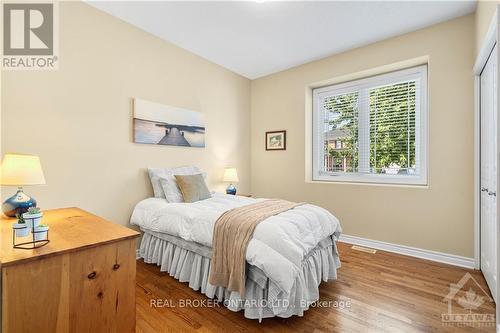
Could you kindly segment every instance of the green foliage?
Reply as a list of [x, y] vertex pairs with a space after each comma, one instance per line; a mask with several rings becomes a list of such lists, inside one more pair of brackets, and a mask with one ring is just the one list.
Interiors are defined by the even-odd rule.
[[16, 213], [16, 217], [18, 221], [19, 224], [24, 224], [25, 222], [25, 221], [21, 213]]
[[40, 208], [36, 207], [30, 207], [27, 212], [27, 213], [32, 215], [37, 214], [39, 214], [41, 212]]
[[358, 136], [358, 92], [334, 96], [329, 98], [325, 102], [325, 108], [331, 116], [329, 122], [332, 130], [338, 130], [344, 133], [345, 137], [341, 137], [344, 147], [342, 150], [335, 150], [328, 147], [328, 153], [336, 160], [342, 160], [345, 158], [350, 161], [348, 164], [348, 172], [354, 172], [357, 170], [358, 160], [357, 146]]
[[[369, 89], [370, 143], [370, 166], [371, 172], [381, 173], [384, 169], [394, 164], [406, 169], [415, 167], [416, 162], [415, 151], [415, 82], [411, 81]], [[340, 164], [343, 159], [347, 160], [347, 172], [358, 172], [359, 157], [358, 150], [358, 135], [359, 131], [358, 124], [358, 100], [359, 92], [353, 92], [330, 97], [325, 100], [324, 106], [329, 116], [328, 120], [329, 130], [338, 130], [339, 139], [343, 142], [343, 149], [337, 149], [327, 148], [329, 154], [334, 160], [334, 164]]]
[[370, 90], [370, 167], [380, 173], [382, 169], [395, 164], [405, 169], [415, 167], [415, 82], [405, 82], [399, 84], [380, 87]]

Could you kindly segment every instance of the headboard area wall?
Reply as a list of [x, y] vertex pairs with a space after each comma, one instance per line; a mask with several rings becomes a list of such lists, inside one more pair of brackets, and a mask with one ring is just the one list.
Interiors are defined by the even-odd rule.
[[[222, 183], [224, 167], [237, 167], [239, 175], [238, 189], [243, 193], [250, 190], [250, 131], [249, 127], [250, 81], [242, 77], [83, 3], [77, 2], [60, 2], [60, 61], [58, 70], [50, 71], [2, 72], [1, 153], [14, 152], [39, 155], [48, 185], [24, 188], [26, 192], [37, 198], [42, 209], [77, 206], [120, 224], [127, 225], [134, 205], [142, 199], [153, 195], [146, 167], [173, 167], [193, 164], [208, 173], [208, 184], [211, 189], [223, 192], [227, 184]], [[190, 147], [134, 143], [133, 118], [133, 98], [141, 99], [201, 113], [204, 120], [204, 147]], [[3, 188], [2, 200], [13, 194], [15, 189]]]

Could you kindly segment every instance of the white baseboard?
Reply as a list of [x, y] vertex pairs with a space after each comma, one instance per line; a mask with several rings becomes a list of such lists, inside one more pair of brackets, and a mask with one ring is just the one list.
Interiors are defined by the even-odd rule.
[[340, 237], [340, 241], [346, 243], [357, 245], [400, 254], [419, 258], [438, 262], [463, 267], [473, 269], [475, 267], [473, 258], [464, 257], [445, 253], [428, 250], [390, 243], [342, 234]]

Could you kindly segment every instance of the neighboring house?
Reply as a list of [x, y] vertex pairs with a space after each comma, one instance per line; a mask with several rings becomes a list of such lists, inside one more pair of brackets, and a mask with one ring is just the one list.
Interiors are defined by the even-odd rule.
[[[341, 129], [333, 129], [325, 133], [325, 145], [329, 151], [338, 152], [344, 151], [347, 147], [345, 140], [349, 135], [348, 131]], [[351, 163], [350, 159], [340, 155], [341, 154], [325, 154], [325, 171], [342, 172], [346, 172]]]
[[[353, 164], [352, 154], [346, 154], [349, 147], [347, 141], [349, 134], [348, 130], [342, 129], [333, 129], [325, 133], [325, 147], [328, 147], [328, 152], [330, 153], [324, 155], [325, 171], [334, 172], [352, 172], [353, 169], [349, 170]], [[413, 174], [415, 171], [415, 166], [411, 166], [410, 168], [403, 168], [396, 163], [391, 163], [389, 167], [382, 167], [382, 169], [377, 172], [380, 173], [395, 175], [400, 174]], [[373, 170], [371, 171], [375, 172], [377, 171]]]

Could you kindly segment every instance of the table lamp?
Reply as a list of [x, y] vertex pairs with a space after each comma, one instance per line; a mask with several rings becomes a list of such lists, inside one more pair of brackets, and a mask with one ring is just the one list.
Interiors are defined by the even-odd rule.
[[2, 210], [4, 214], [10, 217], [15, 217], [17, 213], [24, 213], [31, 207], [36, 207], [36, 200], [25, 194], [23, 190], [22, 186], [27, 185], [38, 185], [45, 184], [45, 179], [38, 156], [18, 154], [5, 154], [1, 167], [1, 185], [8, 186], [18, 186], [17, 193], [5, 201], [2, 206]]
[[235, 195], [237, 190], [236, 189], [232, 182], [237, 182], [239, 181], [236, 168], [225, 168], [223, 180], [225, 182], [230, 182], [230, 185], [227, 187], [226, 192], [228, 194]]

